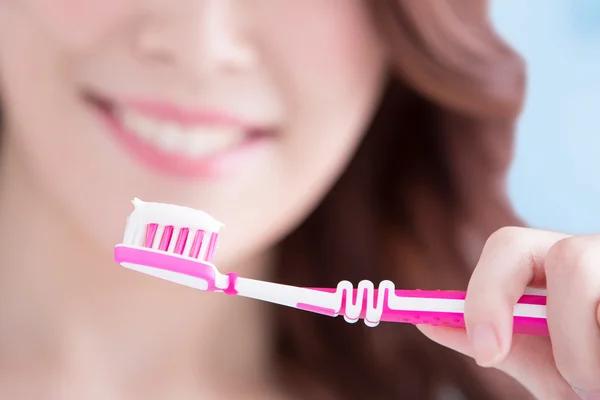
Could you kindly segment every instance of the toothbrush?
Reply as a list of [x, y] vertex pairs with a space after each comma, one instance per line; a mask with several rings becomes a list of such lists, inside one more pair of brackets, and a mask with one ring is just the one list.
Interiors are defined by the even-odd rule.
[[[465, 328], [464, 313], [465, 292], [451, 291], [396, 290], [394, 283], [388, 280], [380, 282], [376, 289], [371, 281], [366, 280], [360, 281], [355, 289], [350, 281], [341, 281], [336, 288], [309, 288], [292, 286], [241, 277], [234, 273], [221, 274], [212, 262], [218, 245], [219, 230], [224, 225], [206, 213], [199, 210], [168, 204], [144, 202], [136, 198], [133, 202], [134, 210], [128, 217], [123, 242], [114, 247], [114, 260], [125, 268], [193, 288], [209, 292], [219, 292], [251, 298], [333, 317], [343, 315], [347, 322], [354, 323], [362, 318], [368, 327], [376, 327], [381, 321]], [[514, 307], [514, 333], [544, 336], [548, 335], [545, 291], [529, 288]]]

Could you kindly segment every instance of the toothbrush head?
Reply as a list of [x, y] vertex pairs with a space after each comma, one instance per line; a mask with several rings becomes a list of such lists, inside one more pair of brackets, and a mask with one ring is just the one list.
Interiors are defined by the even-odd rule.
[[128, 216], [123, 242], [115, 247], [114, 253], [115, 261], [124, 267], [166, 280], [203, 290], [213, 291], [228, 289], [228, 277], [220, 274], [212, 263], [217, 249], [219, 229], [224, 225], [205, 212], [185, 207], [168, 204], [144, 202], [137, 198], [133, 200], [134, 211]]

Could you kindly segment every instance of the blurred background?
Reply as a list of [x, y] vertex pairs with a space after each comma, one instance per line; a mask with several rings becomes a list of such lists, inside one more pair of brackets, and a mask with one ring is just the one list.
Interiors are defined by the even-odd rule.
[[492, 16], [498, 30], [527, 59], [529, 70], [529, 92], [525, 111], [520, 122], [516, 156], [510, 176], [510, 193], [519, 214], [536, 227], [582, 234], [600, 231], [600, 130], [598, 122], [600, 113], [600, 0], [492, 0]]

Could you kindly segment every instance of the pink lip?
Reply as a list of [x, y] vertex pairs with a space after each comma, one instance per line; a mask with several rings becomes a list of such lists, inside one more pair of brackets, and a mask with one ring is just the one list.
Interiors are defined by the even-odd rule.
[[121, 103], [123, 107], [135, 110], [140, 113], [152, 118], [160, 120], [171, 121], [183, 126], [201, 125], [208, 126], [231, 126], [249, 130], [255, 129], [240, 117], [212, 110], [193, 110], [185, 109], [167, 103], [163, 103], [140, 100], [134, 100], [130, 101], [125, 101]]
[[158, 172], [188, 178], [216, 178], [242, 169], [262, 155], [261, 151], [273, 136], [265, 129], [254, 128], [246, 124], [239, 118], [216, 112], [203, 110], [188, 111], [163, 103], [157, 103], [140, 101], [120, 103], [154, 119], [174, 122], [183, 126], [195, 125], [200, 126], [232, 126], [241, 128], [248, 132], [246, 140], [237, 146], [214, 154], [194, 157], [171, 152], [144, 140], [134, 133], [128, 130], [114, 114], [114, 106], [106, 100], [91, 96], [85, 96], [87, 101], [98, 114], [113, 135], [129, 154], [142, 163]]

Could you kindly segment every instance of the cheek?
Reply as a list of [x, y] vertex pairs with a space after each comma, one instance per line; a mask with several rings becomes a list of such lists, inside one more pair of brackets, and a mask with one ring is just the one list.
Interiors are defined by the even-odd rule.
[[49, 31], [59, 42], [79, 47], [89, 45], [99, 36], [110, 30], [129, 10], [133, 0], [23, 0], [23, 7]]
[[356, 94], [373, 83], [373, 79], [381, 73], [384, 52], [382, 44], [363, 1], [351, 0], [288, 0], [274, 11], [270, 11], [260, 17], [262, 24], [261, 37], [267, 49], [270, 63], [278, 67], [277, 74], [285, 79], [285, 83], [293, 85], [294, 91], [318, 92], [322, 95], [342, 97], [351, 93]]
[[[363, 135], [379, 98], [385, 73], [385, 57], [380, 43], [365, 12], [352, 0], [337, 1], [289, 0], [284, 5], [295, 5], [295, 8], [273, 14], [273, 18], [262, 18], [261, 36], [264, 53], [267, 57], [266, 65], [277, 80], [277, 86], [285, 99], [286, 109], [286, 119], [281, 138], [281, 167], [277, 170], [282, 176], [272, 181], [280, 183], [277, 188], [279, 204], [273, 207], [285, 208], [286, 212], [271, 220], [281, 223], [277, 227], [277, 233], [285, 232], [303, 219], [323, 197], [347, 165]], [[254, 226], [259, 224], [257, 219], [247, 225]], [[310, 28], [306, 27], [306, 21], [310, 21]], [[278, 31], [277, 35], [266, 35]]]
[[[278, 19], [269, 20], [264, 29], [278, 31], [277, 35], [264, 36], [271, 66], [277, 76], [288, 106], [290, 130], [296, 133], [288, 136], [294, 155], [299, 159], [308, 156], [300, 148], [313, 154], [312, 160], [317, 160], [317, 155], [327, 162], [329, 167], [338, 167], [351, 153], [369, 121], [380, 94], [385, 75], [386, 60], [384, 50], [371, 19], [362, 2], [350, 0], [327, 1], [306, 0], [286, 3], [295, 5], [292, 10], [280, 11]], [[306, 28], [306, 21], [310, 21], [310, 28]]]

